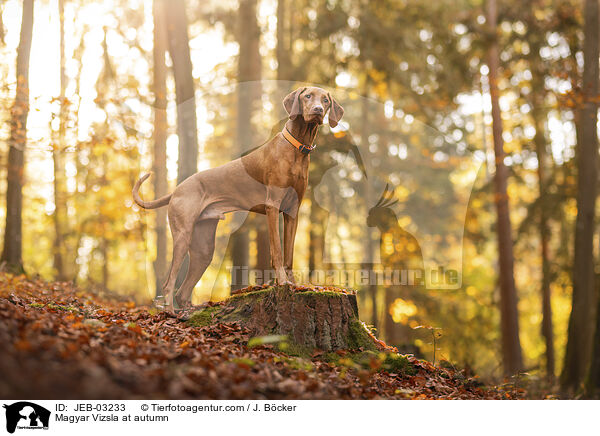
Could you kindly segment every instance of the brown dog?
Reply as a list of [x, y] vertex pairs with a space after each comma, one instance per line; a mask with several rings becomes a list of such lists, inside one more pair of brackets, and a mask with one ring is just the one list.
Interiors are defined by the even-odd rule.
[[[175, 280], [185, 256], [189, 250], [190, 262], [188, 272], [177, 294], [178, 302], [189, 302], [195, 285], [199, 281], [212, 259], [215, 246], [215, 235], [218, 222], [223, 219], [225, 213], [242, 210], [266, 214], [268, 222], [271, 260], [279, 284], [292, 282], [293, 250], [298, 219], [297, 214], [307, 186], [309, 161], [317, 130], [329, 110], [329, 125], [335, 128], [344, 113], [343, 109], [325, 90], [315, 87], [305, 87], [297, 90], [286, 96], [283, 103], [289, 117], [284, 129], [269, 141], [249, 154], [219, 167], [196, 173], [177, 186], [173, 193], [153, 201], [142, 201], [138, 192], [141, 185], [151, 174], [145, 174], [133, 187], [133, 198], [141, 208], [150, 209], [168, 205], [168, 217], [173, 239], [173, 257], [167, 280], [163, 286], [166, 310], [173, 311]], [[284, 249], [282, 254], [279, 230], [279, 212], [284, 212]]]

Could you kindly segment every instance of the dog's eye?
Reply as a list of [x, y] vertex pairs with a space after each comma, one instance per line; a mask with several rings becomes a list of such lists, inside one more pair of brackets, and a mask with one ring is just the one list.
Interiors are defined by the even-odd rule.
[[326, 104], [330, 103], [328, 102], [330, 101], [326, 98], [322, 101]]
[[310, 99], [311, 97], [311, 95], [309, 94], [305, 96], [307, 97], [305, 98]]

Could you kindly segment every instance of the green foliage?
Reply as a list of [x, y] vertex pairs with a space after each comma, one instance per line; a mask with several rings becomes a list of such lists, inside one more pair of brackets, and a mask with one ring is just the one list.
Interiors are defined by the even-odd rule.
[[278, 344], [278, 350], [290, 356], [302, 358], [309, 358], [314, 350], [302, 345], [290, 340], [282, 342]]
[[268, 344], [279, 344], [287, 341], [287, 336], [281, 335], [267, 335], [265, 336], [261, 336], [250, 338], [247, 345], [251, 348], [257, 346]]
[[414, 375], [416, 371], [415, 370], [406, 357], [398, 354], [387, 353], [382, 363], [382, 366], [387, 372], [407, 375]]
[[283, 356], [278, 356], [273, 359], [275, 363], [282, 362], [288, 365], [292, 368], [297, 370], [308, 371], [314, 371], [314, 365], [307, 359], [299, 357], [294, 357], [290, 358]]
[[[71, 306], [59, 305], [50, 303], [45, 306], [46, 307], [56, 310], [65, 311], [75, 312], [79, 312], [79, 309], [75, 307]], [[33, 306], [31, 307], [37, 307], [35, 306], [31, 305]]]
[[263, 297], [269, 294], [275, 290], [277, 288], [273, 287], [269, 287], [267, 288], [258, 290], [244, 293], [236, 294], [232, 296], [231, 297], [231, 298], [238, 299], [253, 299], [257, 297]]
[[199, 311], [194, 312], [190, 317], [188, 321], [189, 324], [198, 327], [204, 327], [212, 324], [216, 315], [220, 312], [220, 306], [213, 306], [211, 307], [207, 307]]
[[356, 319], [350, 321], [349, 341], [350, 349], [356, 350], [361, 349], [374, 351], [377, 349], [373, 340], [372, 334], [369, 331], [364, 324], [364, 323]]
[[416, 371], [415, 367], [410, 363], [406, 357], [398, 353], [365, 351], [343, 354], [332, 352], [324, 355], [323, 359], [334, 364], [354, 369], [362, 369], [374, 372], [385, 371], [389, 373], [404, 376], [408, 376], [415, 375]]
[[296, 294], [295, 295], [296, 298], [314, 298], [312, 297], [319, 298], [339, 298], [340, 296], [341, 295], [337, 292], [333, 291], [304, 291], [304, 292]]
[[106, 324], [98, 319], [88, 318], [83, 321], [82, 324], [95, 328], [102, 328], [106, 326]]
[[253, 367], [256, 363], [254, 360], [247, 358], [236, 358], [231, 361], [233, 362], [239, 366], [249, 368]]

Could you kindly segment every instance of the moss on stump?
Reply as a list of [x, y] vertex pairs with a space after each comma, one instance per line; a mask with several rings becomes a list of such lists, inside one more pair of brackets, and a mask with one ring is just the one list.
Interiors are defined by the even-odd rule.
[[228, 323], [237, 322], [249, 329], [253, 336], [281, 335], [287, 337], [288, 344], [294, 348], [306, 351], [317, 349], [325, 351], [332, 351], [344, 349], [377, 351], [385, 348], [385, 344], [377, 340], [359, 319], [357, 302], [355, 292], [341, 290], [337, 291], [330, 288], [326, 290], [301, 288], [302, 292], [287, 286], [274, 286], [237, 294], [218, 305], [207, 307], [191, 314], [188, 323], [197, 326], [205, 326], [217, 323]]

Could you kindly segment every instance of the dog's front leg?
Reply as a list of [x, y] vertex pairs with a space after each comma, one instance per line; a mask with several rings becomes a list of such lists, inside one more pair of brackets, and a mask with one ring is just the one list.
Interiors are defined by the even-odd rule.
[[267, 205], [266, 208], [266, 212], [268, 225], [270, 246], [271, 260], [276, 273], [276, 277], [279, 284], [285, 284], [289, 283], [283, 265], [281, 245], [281, 241], [279, 231], [279, 206]]
[[294, 245], [298, 220], [298, 212], [296, 209], [294, 217], [284, 213], [284, 267], [286, 271], [287, 277], [290, 282], [295, 283], [295, 280], [293, 274], [293, 257]]

